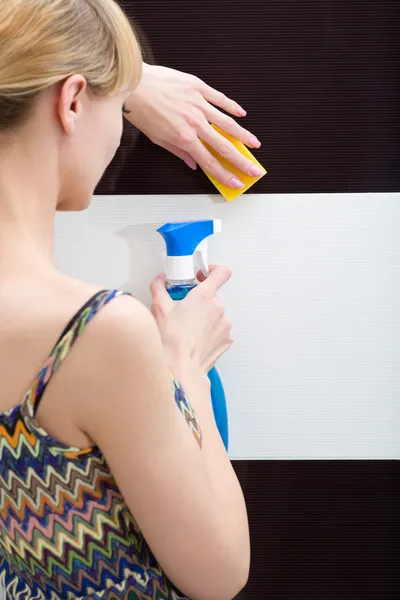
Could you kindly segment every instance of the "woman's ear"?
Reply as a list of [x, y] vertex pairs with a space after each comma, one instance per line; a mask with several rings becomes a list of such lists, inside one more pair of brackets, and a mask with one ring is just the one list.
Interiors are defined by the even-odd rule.
[[57, 112], [64, 131], [67, 136], [75, 132], [77, 122], [81, 115], [83, 109], [82, 102], [82, 98], [87, 88], [87, 83], [85, 78], [80, 75], [73, 75], [63, 82], [60, 92], [58, 100]]

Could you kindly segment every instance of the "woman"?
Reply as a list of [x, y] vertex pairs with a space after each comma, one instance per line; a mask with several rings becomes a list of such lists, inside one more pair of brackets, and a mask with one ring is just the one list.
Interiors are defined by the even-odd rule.
[[[228, 269], [218, 266], [182, 303], [174, 304], [166, 293], [162, 276], [152, 283], [152, 314], [134, 298], [114, 290], [104, 290], [60, 274], [54, 266], [54, 218], [56, 210], [83, 210], [90, 204], [93, 191], [120, 143], [123, 111], [139, 115], [142, 106], [145, 132], [177, 154], [200, 162], [202, 150], [195, 140], [196, 124], [178, 125], [179, 135], [170, 140], [165, 112], [157, 116], [160, 127], [153, 134], [149, 101], [142, 100], [145, 88], [157, 87], [157, 72], [141, 82], [142, 61], [139, 47], [130, 25], [114, 0], [0, 0], [0, 377], [0, 580], [11, 600], [53, 599], [132, 600], [164, 599], [229, 600], [246, 584], [249, 566], [249, 534], [244, 498], [215, 426], [209, 398], [208, 370], [231, 345], [230, 324], [215, 294], [231, 277]], [[193, 98], [215, 93], [191, 84], [192, 79], [172, 73]], [[177, 83], [176, 106], [182, 93]], [[171, 120], [180, 118], [177, 110]]]

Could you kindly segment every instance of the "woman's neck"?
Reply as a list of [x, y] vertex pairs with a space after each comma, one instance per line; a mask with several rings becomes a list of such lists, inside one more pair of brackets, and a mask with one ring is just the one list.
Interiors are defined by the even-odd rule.
[[57, 192], [58, 188], [56, 159], [48, 154], [45, 149], [28, 141], [26, 144], [0, 147], [0, 273], [25, 270], [37, 265], [54, 265], [54, 222], [57, 203]]

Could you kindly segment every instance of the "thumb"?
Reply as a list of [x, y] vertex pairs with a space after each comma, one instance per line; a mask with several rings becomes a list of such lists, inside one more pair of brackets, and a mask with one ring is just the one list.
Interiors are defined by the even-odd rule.
[[156, 277], [156, 279], [150, 284], [150, 290], [152, 297], [153, 308], [157, 309], [157, 312], [161, 310], [162, 313], [167, 314], [173, 305], [173, 302], [168, 293], [166, 289], [165, 281], [165, 277], [162, 273]]
[[159, 145], [185, 162], [187, 166], [193, 170], [197, 170], [197, 164], [195, 160], [191, 157], [189, 153], [171, 144], [165, 143], [159, 143]]

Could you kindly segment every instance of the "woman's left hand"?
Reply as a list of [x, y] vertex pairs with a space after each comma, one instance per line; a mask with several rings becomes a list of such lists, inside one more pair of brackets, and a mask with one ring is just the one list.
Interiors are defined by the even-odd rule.
[[211, 125], [212, 123], [250, 147], [259, 148], [261, 144], [254, 135], [242, 127], [233, 119], [216, 108], [220, 108], [234, 116], [241, 117], [246, 116], [246, 111], [235, 102], [194, 76], [170, 68], [145, 64], [142, 81], [126, 102], [127, 119], [153, 142], [177, 156], [193, 169], [199, 164], [202, 168], [223, 183], [234, 188], [240, 188], [243, 184], [210, 153], [201, 141], [205, 141], [218, 153], [244, 173], [255, 176], [263, 174], [257, 172], [258, 167], [239, 152], [232, 143], [218, 133]]

